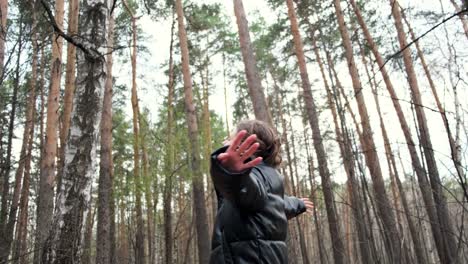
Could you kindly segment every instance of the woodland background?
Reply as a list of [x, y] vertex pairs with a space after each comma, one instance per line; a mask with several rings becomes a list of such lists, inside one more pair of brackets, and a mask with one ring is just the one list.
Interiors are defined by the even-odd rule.
[[211, 232], [216, 211], [216, 200], [209, 176], [209, 157], [212, 150], [220, 146], [237, 121], [255, 117], [272, 124], [281, 135], [283, 147], [283, 173], [288, 194], [310, 198], [315, 204], [314, 213], [290, 221], [288, 241], [290, 263], [468, 263], [467, 205], [468, 93], [468, 6], [465, 0], [400, 1], [371, 0], [322, 1], [310, 0], [223, 1], [89, 0], [0, 0], [0, 263], [208, 263]]

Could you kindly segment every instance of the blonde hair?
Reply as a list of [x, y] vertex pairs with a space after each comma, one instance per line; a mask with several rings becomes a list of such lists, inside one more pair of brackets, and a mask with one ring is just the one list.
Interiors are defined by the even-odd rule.
[[236, 128], [237, 132], [242, 130], [246, 130], [248, 134], [247, 136], [255, 133], [257, 137], [257, 141], [260, 145], [258, 149], [254, 155], [258, 157], [262, 157], [264, 162], [269, 165], [276, 168], [281, 164], [282, 160], [280, 153], [281, 143], [280, 139], [275, 129], [271, 127], [268, 123], [258, 120], [246, 120], [239, 122]]

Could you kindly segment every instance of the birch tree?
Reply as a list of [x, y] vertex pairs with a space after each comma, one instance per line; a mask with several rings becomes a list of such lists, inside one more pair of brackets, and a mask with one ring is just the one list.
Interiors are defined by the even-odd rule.
[[102, 101], [105, 89], [106, 75], [106, 61], [103, 55], [107, 44], [108, 2], [104, 0], [84, 1], [80, 12], [79, 29], [82, 48], [77, 53], [77, 73], [76, 88], [74, 99], [69, 138], [65, 150], [65, 164], [61, 187], [58, 193], [57, 204], [51, 230], [42, 257], [42, 263], [79, 263], [83, 254], [87, 214], [90, 213], [91, 184], [95, 169], [96, 151], [98, 139], [102, 107]]

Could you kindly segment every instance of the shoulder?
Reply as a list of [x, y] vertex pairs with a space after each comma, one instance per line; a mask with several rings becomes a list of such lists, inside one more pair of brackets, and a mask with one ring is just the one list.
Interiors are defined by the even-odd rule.
[[252, 169], [251, 174], [252, 175], [259, 180], [263, 182], [267, 187], [267, 189], [275, 193], [283, 193], [283, 177], [275, 168], [268, 165], [262, 162], [262, 163], [256, 166]]

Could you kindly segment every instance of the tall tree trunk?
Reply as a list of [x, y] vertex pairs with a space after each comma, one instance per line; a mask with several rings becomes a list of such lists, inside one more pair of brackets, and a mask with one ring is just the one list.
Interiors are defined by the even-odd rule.
[[[340, 115], [341, 127], [340, 127], [337, 110], [335, 105], [340, 105], [336, 96], [333, 98], [325, 73], [323, 63], [319, 53], [319, 51], [314, 34], [314, 32], [311, 33], [312, 45], [316, 60], [318, 64], [327, 94], [327, 98], [333, 118], [337, 140], [339, 143], [341, 156], [344, 160], [345, 171], [347, 175], [348, 181], [347, 181], [351, 204], [353, 204], [352, 209], [360, 243], [359, 243], [362, 260], [365, 263], [371, 263], [373, 262], [368, 241], [368, 235], [365, 226], [364, 214], [362, 206], [362, 202], [358, 190], [359, 188], [356, 177], [355, 172], [352, 149], [350, 147], [350, 140], [347, 135], [347, 131], [345, 131], [346, 138], [343, 137], [343, 133], [340, 131], [344, 130], [344, 123], [345, 125], [344, 115]], [[340, 111], [338, 112], [342, 113], [344, 112]]]
[[8, 0], [0, 0], [0, 53], [0, 86], [3, 82], [4, 76], [4, 66], [5, 50], [5, 46], [7, 34], [7, 27], [8, 5]]
[[18, 52], [16, 64], [15, 77], [13, 83], [13, 93], [11, 107], [12, 107], [9, 118], [8, 131], [8, 138], [6, 158], [4, 165], [0, 170], [1, 174], [0, 175], [3, 179], [2, 201], [0, 215], [0, 263], [7, 261], [10, 254], [12, 239], [13, 241], [13, 232], [16, 221], [16, 216], [21, 189], [21, 182], [24, 166], [24, 159], [28, 142], [27, 139], [29, 132], [26, 127], [24, 132], [23, 143], [20, 154], [20, 160], [18, 168], [15, 175], [15, 183], [11, 200], [10, 207], [8, 213], [8, 204], [10, 188], [9, 183], [10, 173], [12, 165], [11, 162], [12, 149], [14, 133], [14, 126], [18, 101], [18, 94], [20, 87], [19, 83], [20, 71], [21, 54], [23, 51], [23, 17], [20, 16], [19, 24], [18, 47]]
[[300, 35], [296, 16], [292, 0], [287, 0], [288, 11], [288, 15], [290, 19], [296, 55], [298, 59], [303, 91], [303, 95], [309, 120], [313, 133], [313, 141], [317, 156], [325, 201], [329, 225], [329, 229], [332, 241], [331, 241], [335, 263], [347, 263], [345, 252], [345, 248], [342, 239], [342, 234], [334, 202], [332, 186], [330, 178], [330, 174], [327, 163], [325, 149], [323, 144], [319, 126], [318, 115], [315, 104], [313, 100], [310, 83], [307, 71], [302, 41]]
[[[152, 263], [153, 251], [153, 243], [154, 245], [153, 239], [154, 235], [153, 226], [154, 219], [153, 218], [154, 213], [153, 210], [153, 206], [150, 187], [152, 179], [149, 173], [149, 165], [148, 156], [145, 144], [142, 143], [142, 150], [143, 172], [143, 178], [145, 181], [144, 187], [145, 193], [145, 197], [147, 212], [147, 224], [146, 228], [147, 232], [147, 246], [146, 246], [148, 253], [145, 257], [147, 263]], [[146, 134], [142, 138], [142, 142], [147, 142], [146, 141]], [[140, 128], [141, 126], [141, 116], [140, 118]]]
[[[42, 263], [80, 263], [83, 252], [83, 242], [87, 216], [90, 212], [91, 184], [95, 169], [96, 151], [98, 140], [104, 90], [106, 78], [106, 64], [105, 57], [97, 52], [107, 46], [107, 33], [106, 28], [109, 12], [106, 0], [85, 1], [80, 11], [80, 34], [83, 38], [87, 53], [81, 50], [77, 52], [78, 57], [77, 78], [72, 115], [70, 133], [65, 152], [65, 163], [61, 189], [58, 193], [57, 203], [50, 235], [46, 243], [46, 247], [42, 256]], [[94, 40], [91, 43], [85, 40]]]
[[386, 193], [385, 185], [383, 179], [379, 160], [369, 121], [369, 117], [362, 90], [362, 86], [353, 56], [353, 51], [351, 41], [346, 27], [342, 10], [340, 0], [334, 0], [334, 4], [340, 32], [342, 38], [349, 70], [351, 77], [356, 99], [358, 106], [363, 132], [363, 150], [368, 168], [372, 177], [374, 193], [379, 214], [384, 224], [385, 228], [384, 232], [388, 254], [392, 263], [403, 263], [404, 261], [401, 257], [402, 249], [404, 253], [404, 246], [400, 242], [399, 236], [394, 214]]
[[354, 0], [349, 0], [352, 6], [359, 24], [362, 29], [367, 42], [375, 58], [383, 78], [386, 87], [392, 99], [392, 102], [398, 117], [403, 134], [411, 157], [412, 165], [415, 170], [425, 207], [428, 215], [431, 228], [436, 246], [440, 258], [443, 254], [443, 247], [442, 236], [436, 212], [432, 195], [432, 191], [426, 176], [426, 171], [423, 167], [419, 158], [415, 143], [412, 137], [410, 128], [403, 113], [399, 100], [384, 64], [384, 60], [380, 54], [377, 46], [369, 32], [366, 24], [363, 19], [361, 13]]
[[[63, 111], [61, 117], [60, 144], [58, 165], [57, 166], [57, 189], [60, 189], [61, 179], [61, 174], [63, 173], [64, 151], [69, 132], [70, 124], [70, 119], [73, 103], [73, 97], [75, 86], [76, 76], [75, 78], [76, 68], [76, 46], [68, 42], [67, 47], [67, 60], [65, 76], [65, 92], [63, 106]], [[68, 19], [68, 35], [73, 36], [77, 34], [78, 30], [78, 26], [79, 0], [69, 0]]]
[[137, 227], [136, 228], [135, 261], [138, 263], [145, 263], [144, 232], [144, 225], [142, 213], [141, 194], [141, 188], [140, 157], [140, 150], [139, 146], [140, 142], [139, 123], [138, 125], [139, 115], [139, 107], [137, 91], [136, 74], [137, 41], [137, 27], [136, 22], [137, 18], [133, 12], [129, 7], [126, 0], [124, 0], [123, 3], [131, 18], [132, 28], [131, 56], [132, 70], [132, 92], [131, 98], [133, 117], [133, 131], [134, 139], [133, 146], [134, 154], [133, 152], [134, 166], [133, 170], [135, 181], [135, 203]]
[[114, 202], [113, 195], [113, 189], [112, 176], [113, 172], [112, 161], [112, 107], [113, 85], [113, 77], [112, 73], [113, 61], [112, 48], [113, 50], [114, 26], [114, 19], [112, 13], [109, 18], [109, 28], [107, 29], [108, 39], [106, 60], [107, 74], [105, 83], [105, 87], [101, 120], [100, 165], [98, 193], [97, 209], [98, 207], [97, 228], [96, 251], [96, 264], [111, 264], [111, 247], [112, 243], [111, 236], [111, 220], [113, 216], [110, 211], [110, 208]]
[[272, 125], [272, 118], [266, 101], [264, 92], [256, 64], [256, 58], [253, 51], [249, 33], [248, 24], [243, 5], [242, 0], [233, 0], [234, 4], [234, 9], [238, 28], [241, 51], [244, 63], [247, 82], [249, 89], [249, 93], [253, 104], [255, 116], [257, 119], [262, 120]]
[[191, 167], [193, 182], [192, 186], [193, 190], [193, 200], [195, 212], [198, 250], [199, 263], [208, 263], [210, 250], [209, 245], [209, 239], [207, 223], [207, 218], [204, 197], [204, 193], [203, 180], [200, 168], [200, 148], [198, 138], [198, 131], [196, 111], [193, 101], [192, 86], [192, 80], [189, 65], [189, 60], [188, 43], [184, 23], [184, 17], [182, 4], [182, 0], [176, 0], [176, 7], [178, 22], [178, 28], [182, 58], [182, 68], [184, 84], [186, 118], [188, 127], [191, 153]]
[[38, 22], [37, 21], [37, 11], [38, 1], [31, 1], [31, 7], [34, 9], [32, 13], [31, 38], [32, 49], [32, 64], [30, 86], [30, 92], [27, 107], [25, 134], [28, 129], [27, 142], [28, 146], [26, 151], [22, 189], [20, 201], [20, 210], [18, 215], [17, 234], [16, 243], [13, 258], [16, 262], [16, 263], [23, 264], [29, 263], [27, 251], [27, 230], [29, 210], [28, 211], [31, 165], [34, 137], [34, 131], [36, 111], [36, 97], [37, 77], [38, 55], [39, 54], [37, 38], [36, 34]]
[[[31, 164], [34, 135], [34, 123], [36, 112], [36, 83], [37, 75], [38, 53], [37, 37], [36, 36], [37, 25], [36, 12], [33, 10], [32, 19], [31, 39], [33, 51], [32, 52], [32, 69], [26, 114], [26, 124], [25, 126], [23, 144], [27, 145], [25, 148], [24, 157], [21, 156], [20, 162], [18, 166], [17, 173], [23, 174], [21, 167], [23, 166], [22, 161], [24, 158], [24, 171], [21, 195], [19, 207], [18, 220], [16, 231], [17, 234], [15, 248], [13, 254], [13, 260], [17, 263], [24, 264], [28, 263], [27, 244], [28, 205], [29, 201], [30, 174], [31, 170]], [[32, 0], [31, 5], [32, 8], [36, 8], [36, 2]]]
[[305, 124], [304, 127], [304, 138], [305, 142], [306, 152], [308, 163], [308, 177], [311, 188], [310, 199], [314, 204], [313, 212], [314, 224], [316, 230], [319, 255], [321, 264], [327, 263], [326, 258], [325, 250], [323, 244], [322, 229], [319, 220], [317, 216], [318, 214], [317, 210], [318, 202], [316, 198], [316, 187], [314, 171], [314, 164], [313, 159], [309, 150], [309, 145], [307, 140], [308, 136], [305, 129]]
[[[396, 164], [395, 158], [393, 153], [385, 124], [380, 108], [380, 104], [377, 91], [377, 85], [374, 78], [373, 82], [367, 67], [367, 61], [365, 57], [364, 51], [360, 45], [361, 56], [366, 70], [366, 74], [369, 80], [377, 110], [378, 116], [379, 116], [380, 126], [384, 142], [385, 150], [389, 165], [390, 176], [393, 177], [392, 185], [394, 181], [398, 190], [399, 194], [395, 199], [400, 198], [402, 203], [403, 208], [408, 224], [409, 229], [413, 242], [413, 247], [415, 252], [416, 258], [418, 263], [428, 263], [423, 251], [424, 244], [423, 244], [417, 231], [409, 209], [409, 205], [406, 197], [404, 189], [401, 182]], [[376, 75], [372, 65], [371, 66], [372, 74]], [[399, 209], [396, 204], [395, 207], [398, 214]]]
[[[425, 74], [432, 92], [438, 109], [442, 119], [445, 129], [447, 133], [448, 140], [450, 145], [451, 155], [459, 179], [466, 199], [468, 200], [468, 196], [466, 184], [465, 174], [461, 160], [461, 148], [459, 144], [457, 144], [450, 129], [450, 128], [444, 107], [443, 107], [438, 95], [437, 90], [428, 66], [425, 59], [424, 55], [419, 45], [418, 40], [415, 43], [416, 50]], [[405, 13], [401, 10], [402, 17], [408, 28], [412, 41], [416, 41], [416, 37], [410, 24], [406, 18]], [[453, 0], [450, 1], [456, 4]], [[450, 60], [449, 64], [453, 63]]]
[[174, 148], [173, 143], [174, 123], [174, 108], [173, 104], [174, 96], [174, 67], [173, 56], [174, 40], [175, 18], [173, 13], [172, 21], [169, 61], [169, 74], [168, 89], [167, 106], [168, 110], [167, 125], [167, 143], [166, 147], [167, 151], [165, 157], [165, 178], [163, 198], [164, 229], [164, 256], [165, 264], [173, 264], [173, 255], [172, 251], [174, 242], [173, 243], [172, 220], [172, 194], [173, 190], [172, 185], [173, 181], [172, 180], [174, 172]]
[[[62, 52], [63, 40], [57, 33], [52, 38], [52, 54], [51, 67], [50, 86], [47, 102], [47, 120], [46, 127], [45, 144], [42, 150], [43, 154], [41, 161], [41, 173], [39, 185], [39, 189], [37, 207], [36, 230], [35, 248], [34, 264], [40, 264], [40, 258], [43, 254], [43, 250], [44, 244], [52, 224], [53, 206], [56, 166], [55, 161], [57, 149], [58, 109], [59, 111], [60, 89], [60, 85], [62, 69]], [[63, 29], [64, 9], [64, 0], [55, 0], [55, 22], [60, 29]]]
[[[423, 104], [417, 78], [412, 61], [410, 49], [406, 49], [402, 52], [406, 72], [408, 77], [409, 84], [411, 91], [412, 100], [415, 105], [416, 115], [420, 134], [420, 138], [426, 160], [431, 187], [438, 218], [439, 225], [443, 241], [443, 254], [440, 255], [442, 263], [452, 263], [457, 261], [457, 248], [449, 213], [448, 211], [446, 199], [443, 193], [443, 187], [440, 178], [435, 158], [426, 117], [423, 107]], [[402, 17], [399, 5], [396, 0], [390, 0], [390, 3], [397, 31], [400, 48], [403, 49], [408, 45], [402, 22]]]

